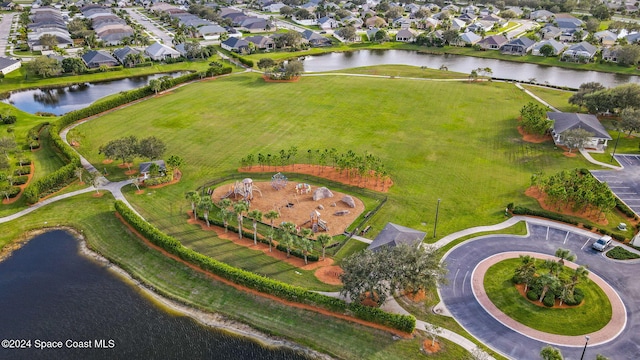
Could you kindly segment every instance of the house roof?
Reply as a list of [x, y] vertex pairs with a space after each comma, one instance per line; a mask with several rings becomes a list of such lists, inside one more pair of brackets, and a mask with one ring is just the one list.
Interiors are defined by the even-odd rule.
[[157, 161], [145, 162], [141, 163], [139, 166], [139, 173], [148, 173], [152, 164], [154, 164], [158, 165], [161, 171], [165, 171], [166, 169], [166, 165], [164, 160], [155, 160]]
[[489, 36], [479, 41], [478, 44], [495, 45], [500, 46], [508, 42], [508, 40], [505, 36], [501, 35], [492, 35], [494, 36]]
[[4, 57], [0, 57], [0, 69], [4, 69], [13, 65], [17, 63], [20, 63], [20, 61]]
[[577, 44], [570, 46], [568, 50], [566, 51], [577, 52], [587, 52], [592, 55], [593, 55], [597, 52], [597, 48], [594, 46], [584, 41]]
[[151, 56], [157, 57], [160, 56], [164, 56], [168, 54], [171, 55], [169, 54], [179, 55], [179, 52], [173, 49], [166, 45], [156, 42], [145, 49], [145, 52]]
[[614, 32], [607, 30], [603, 30], [605, 31], [600, 31], [593, 34], [595, 38], [600, 40], [603, 41], [614, 41], [614, 43], [617, 39], [617, 34], [613, 33]]
[[422, 242], [426, 235], [425, 232], [420, 231], [399, 225], [389, 222], [368, 247], [369, 250], [375, 251], [385, 246], [393, 247], [404, 244], [412, 246], [416, 246]]
[[460, 35], [460, 40], [463, 42], [473, 44], [479, 41], [481, 38], [480, 36], [472, 32], [467, 32]]
[[115, 63], [119, 62], [107, 52], [102, 50], [91, 50], [81, 56], [81, 57], [86, 64], [90, 64], [92, 63], [99, 64], [107, 62]]
[[553, 47], [555, 51], [556, 54], [560, 53], [565, 47], [565, 45], [554, 39], [548, 39], [550, 40], [546, 40], [536, 43], [533, 48], [534, 49], [539, 49], [543, 46], [545, 45], [549, 45]]
[[221, 43], [232, 48], [248, 47], [249, 45], [248, 41], [245, 40], [241, 38], [239, 38], [231, 37]]
[[518, 45], [528, 48], [534, 44], [536, 42], [526, 37], [521, 37], [512, 40], [507, 43], [507, 45]]
[[128, 46], [123, 47], [125, 48], [121, 48], [114, 50], [113, 55], [121, 62], [123, 62], [127, 55], [132, 54], [136, 54], [140, 53], [140, 50], [135, 49]]
[[408, 29], [405, 29], [398, 31], [396, 35], [396, 38], [411, 38], [416, 36], [414, 32]]
[[611, 137], [595, 115], [588, 114], [574, 113], [551, 112], [547, 112], [547, 116], [549, 119], [554, 121], [553, 128], [556, 134], [560, 134], [568, 130], [579, 128], [586, 130], [594, 134], [594, 137], [611, 140]]

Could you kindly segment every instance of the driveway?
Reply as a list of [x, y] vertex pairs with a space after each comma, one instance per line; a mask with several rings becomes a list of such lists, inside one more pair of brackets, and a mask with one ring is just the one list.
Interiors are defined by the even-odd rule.
[[[509, 251], [528, 251], [552, 255], [559, 247], [568, 248], [578, 256], [576, 264], [587, 265], [590, 271], [604, 279], [619, 295], [625, 305], [627, 313], [627, 324], [622, 333], [609, 342], [591, 345], [587, 348], [586, 359], [594, 359], [597, 353], [612, 359], [638, 359], [640, 355], [640, 343], [637, 336], [640, 331], [640, 284], [637, 279], [640, 268], [640, 261], [619, 262], [608, 259], [602, 254], [591, 249], [591, 244], [597, 239], [597, 235], [583, 230], [560, 224], [551, 227], [539, 224], [528, 223], [529, 236], [503, 235], [492, 235], [465, 242], [451, 250], [445, 257], [449, 272], [448, 278], [449, 284], [440, 288], [440, 296], [446, 307], [461, 325], [482, 342], [499, 352], [510, 358], [520, 360], [538, 360], [540, 350], [547, 343], [530, 338], [507, 327], [495, 319], [477, 302], [471, 287], [471, 276], [476, 266], [484, 259], [496, 254]], [[582, 347], [555, 346], [562, 350], [565, 359], [580, 359]]]
[[619, 199], [632, 209], [635, 213], [640, 215], [640, 155], [615, 155], [615, 159], [625, 168], [622, 170], [592, 170], [591, 172], [599, 181], [607, 183], [609, 187]]
[[0, 48], [2, 51], [2, 57], [10, 50], [9, 44], [11, 25], [14, 17], [18, 14], [13, 12], [11, 13], [6, 13], [1, 15], [0, 26]]
[[147, 18], [147, 20], [143, 20], [141, 15], [136, 9], [132, 8], [124, 8], [132, 19], [146, 28], [148, 34], [151, 38], [152, 42], [158, 42], [166, 44], [171, 46], [173, 38], [166, 32], [162, 30], [155, 25], [152, 21]]

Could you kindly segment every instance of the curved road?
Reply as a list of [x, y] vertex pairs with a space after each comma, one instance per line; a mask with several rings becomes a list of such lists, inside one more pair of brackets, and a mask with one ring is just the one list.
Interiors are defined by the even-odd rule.
[[[529, 251], [552, 255], [559, 247], [568, 248], [578, 256], [576, 263], [588, 266], [590, 271], [600, 276], [617, 292], [624, 303], [627, 311], [627, 324], [622, 333], [611, 341], [603, 344], [595, 344], [588, 347], [586, 359], [594, 359], [596, 354], [602, 354], [612, 359], [620, 360], [625, 359], [634, 360], [640, 358], [640, 343], [638, 335], [640, 331], [640, 286], [637, 280], [640, 261], [621, 262], [608, 259], [601, 253], [591, 249], [591, 245], [597, 238], [596, 234], [560, 224], [535, 220], [526, 224], [530, 234], [526, 236], [506, 235], [492, 235], [465, 242], [451, 250], [444, 257], [449, 269], [449, 285], [440, 288], [440, 296], [447, 309], [463, 327], [485, 344], [510, 358], [521, 360], [538, 360], [540, 349], [548, 344], [520, 334], [494, 319], [477, 301], [471, 289], [471, 274], [478, 263], [494, 254], [510, 251]], [[577, 359], [581, 357], [582, 347], [557, 346], [566, 358]]]

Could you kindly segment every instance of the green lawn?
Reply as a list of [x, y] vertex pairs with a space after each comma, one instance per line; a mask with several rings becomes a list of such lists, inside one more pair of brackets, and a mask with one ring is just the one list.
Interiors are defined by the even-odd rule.
[[504, 313], [513, 319], [531, 328], [545, 332], [554, 334], [574, 336], [588, 334], [601, 329], [611, 320], [612, 312], [611, 304], [602, 289], [590, 280], [583, 281], [577, 286], [584, 291], [585, 296], [582, 305], [566, 309], [541, 307], [533, 304], [527, 299], [521, 296], [511, 281], [515, 268], [521, 263], [520, 259], [516, 258], [502, 261], [490, 267], [487, 271], [484, 278], [484, 287], [490, 300]]
[[436, 69], [425, 68], [403, 65], [379, 65], [377, 66], [367, 66], [341, 70], [331, 71], [334, 73], [340, 73], [359, 74], [385, 76], [422, 78], [439, 79], [467, 79], [469, 74], [465, 74], [451, 71], [443, 71]]
[[523, 87], [542, 99], [548, 103], [552, 106], [563, 112], [581, 112], [579, 107], [568, 103], [569, 98], [575, 93], [573, 92], [543, 87], [530, 85], [522, 84]]
[[[103, 161], [97, 150], [106, 141], [126, 135], [152, 133], [167, 142], [169, 154], [177, 154], [185, 158], [184, 179], [177, 185], [157, 190], [153, 196], [133, 198], [134, 205], [149, 219], [162, 223], [170, 204], [184, 206], [183, 193], [237, 168], [241, 158], [251, 153], [273, 153], [296, 145], [302, 154], [307, 149], [337, 148], [340, 153], [352, 150], [361, 153], [367, 151], [381, 157], [395, 183], [388, 194], [389, 202], [371, 219], [374, 229], [381, 229], [388, 220], [425, 231], [432, 229], [437, 199], [441, 199], [438, 232], [439, 237], [467, 227], [503, 222], [503, 209], [509, 201], [533, 206], [533, 202], [522, 194], [532, 174], [538, 171], [549, 173], [562, 169], [589, 166], [582, 158], [566, 158], [550, 144], [531, 144], [523, 142], [515, 127], [517, 114], [528, 97], [514, 90], [513, 84], [495, 83], [460, 83], [337, 77], [307, 77], [296, 83], [284, 84], [265, 83], [255, 74], [240, 74], [210, 82], [198, 83], [175, 90], [173, 94], [158, 97], [104, 116], [76, 128], [81, 137], [81, 152], [97, 165]], [[169, 233], [183, 231], [178, 229], [167, 229]], [[486, 102], [494, 105], [486, 108]]]

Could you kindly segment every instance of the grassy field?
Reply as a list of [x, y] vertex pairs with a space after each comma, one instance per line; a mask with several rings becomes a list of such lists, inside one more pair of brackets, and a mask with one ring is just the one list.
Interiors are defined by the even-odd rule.
[[[612, 312], [611, 305], [605, 293], [596, 284], [589, 280], [583, 281], [577, 286], [584, 291], [585, 296], [583, 304], [579, 306], [565, 309], [541, 307], [533, 304], [521, 296], [511, 281], [516, 267], [522, 262], [517, 258], [502, 261], [490, 267], [485, 274], [484, 285], [487, 295], [499, 309], [513, 319], [532, 328], [549, 333], [569, 336], [589, 334], [602, 328], [611, 320]], [[564, 272], [569, 272], [567, 267]]]
[[[256, 74], [240, 74], [235, 76], [180, 88], [174, 92], [107, 115], [77, 128], [76, 138], [80, 138], [81, 152], [97, 165], [102, 161], [97, 149], [110, 139], [133, 134], [153, 133], [168, 143], [168, 154], [177, 154], [185, 158], [184, 178], [180, 184], [156, 191], [153, 196], [135, 197], [131, 200], [150, 220], [162, 222], [170, 204], [185, 206], [183, 194], [207, 181], [237, 168], [241, 158], [251, 153], [273, 153], [296, 145], [302, 154], [307, 149], [336, 147], [340, 151], [370, 152], [382, 158], [395, 183], [388, 194], [390, 200], [372, 220], [374, 229], [380, 230], [388, 220], [425, 231], [432, 228], [437, 198], [442, 199], [437, 233], [441, 236], [464, 228], [503, 221], [503, 208], [510, 202], [535, 205], [522, 194], [534, 172], [541, 171], [551, 173], [564, 168], [589, 167], [581, 158], [566, 158], [550, 144], [530, 144], [522, 141], [515, 128], [517, 113], [527, 97], [510, 84], [437, 82], [339, 77], [322, 77], [304, 78], [298, 83], [282, 84], [265, 84]], [[180, 229], [166, 229], [178, 233]], [[486, 102], [494, 104], [488, 109]], [[376, 99], [375, 107], [370, 101]]]

